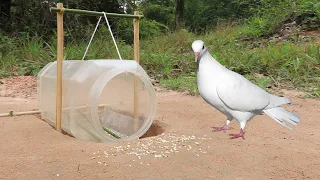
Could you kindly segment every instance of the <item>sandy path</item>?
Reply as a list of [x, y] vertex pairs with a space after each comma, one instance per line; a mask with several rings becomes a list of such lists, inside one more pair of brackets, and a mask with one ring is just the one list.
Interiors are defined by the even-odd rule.
[[[45, 122], [32, 115], [0, 118], [0, 179], [320, 179], [320, 133], [319, 129], [320, 101], [311, 99], [305, 99], [290, 97], [294, 103], [290, 106], [286, 106], [288, 110], [293, 110], [301, 116], [302, 122], [292, 132], [278, 124], [265, 115], [256, 117], [248, 123], [246, 129], [245, 140], [241, 139], [230, 140], [225, 132], [212, 133], [210, 126], [221, 126], [226, 119], [223, 115], [205, 103], [201, 98], [189, 96], [173, 92], [159, 92], [155, 125], [163, 127], [164, 134], [156, 136], [144, 138], [138, 141], [113, 143], [96, 143], [80, 141], [66, 135], [60, 134]], [[19, 111], [37, 109], [36, 99], [31, 94], [28, 99], [19, 97], [0, 97], [0, 112], [7, 112], [11, 109]], [[235, 121], [231, 126], [235, 128], [231, 133], [237, 133], [239, 126]], [[133, 154], [129, 155], [126, 153], [139, 152], [148, 154], [138, 156]]]

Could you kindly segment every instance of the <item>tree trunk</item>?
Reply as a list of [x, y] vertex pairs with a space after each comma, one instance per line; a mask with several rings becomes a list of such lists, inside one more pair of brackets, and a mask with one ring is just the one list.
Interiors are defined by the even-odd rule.
[[185, 24], [184, 21], [184, 17], [185, 1], [183, 0], [176, 0], [176, 8], [175, 17], [176, 25], [176, 29], [179, 29], [184, 28]]

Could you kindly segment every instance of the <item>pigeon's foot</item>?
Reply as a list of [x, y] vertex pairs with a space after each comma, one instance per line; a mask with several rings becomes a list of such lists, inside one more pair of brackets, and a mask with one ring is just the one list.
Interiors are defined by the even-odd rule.
[[229, 136], [233, 136], [229, 139], [233, 139], [241, 137], [244, 139], [245, 139], [244, 136], [244, 132], [241, 128], [240, 130], [240, 133], [238, 134], [229, 134]]
[[226, 132], [226, 130], [230, 130], [234, 128], [228, 127], [226, 124], [222, 127], [211, 127], [215, 129], [211, 131], [215, 132], [222, 131]]

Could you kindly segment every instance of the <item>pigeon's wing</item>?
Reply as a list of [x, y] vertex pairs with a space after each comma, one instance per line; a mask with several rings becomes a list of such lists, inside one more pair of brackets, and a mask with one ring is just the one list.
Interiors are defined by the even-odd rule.
[[261, 110], [265, 108], [270, 103], [270, 98], [269, 94], [259, 87], [249, 81], [242, 76], [236, 73], [232, 72], [227, 80], [217, 86], [216, 90], [219, 97], [224, 104], [231, 109], [239, 111], [250, 111]]

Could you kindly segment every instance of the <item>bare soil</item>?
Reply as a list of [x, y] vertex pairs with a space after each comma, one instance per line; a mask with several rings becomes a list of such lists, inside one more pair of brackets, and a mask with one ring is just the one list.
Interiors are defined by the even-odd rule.
[[[229, 139], [228, 133], [239, 133], [239, 124], [233, 121], [231, 125], [234, 129], [226, 133], [222, 132], [212, 132], [212, 126], [222, 126], [227, 118], [198, 97], [170, 91], [157, 92], [158, 99], [156, 116], [152, 126], [147, 134], [139, 140], [128, 142], [97, 143], [82, 141], [56, 131], [44, 121], [33, 115], [6, 117], [0, 118], [0, 179], [119, 179], [236, 179], [320, 179], [320, 109], [320, 101], [313, 99], [304, 99], [289, 93], [285, 94], [293, 101], [292, 105], [284, 106], [289, 110], [298, 113], [302, 119], [301, 123], [292, 131], [280, 125], [265, 115], [256, 117], [247, 124], [245, 139]], [[36, 79], [32, 77], [17, 77], [9, 79], [2, 79], [0, 85], [0, 113], [6, 113], [11, 110], [18, 111], [25, 111], [37, 109], [36, 90]]]

